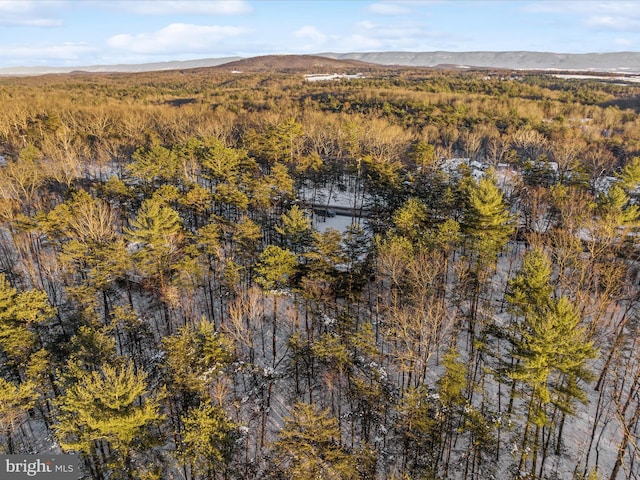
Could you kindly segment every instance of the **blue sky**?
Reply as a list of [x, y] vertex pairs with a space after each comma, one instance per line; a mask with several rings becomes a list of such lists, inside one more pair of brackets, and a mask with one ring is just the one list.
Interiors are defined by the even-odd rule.
[[61, 66], [149, 62], [232, 56], [247, 56], [282, 53], [299, 53], [385, 51], [432, 51], [523, 50], [574, 53], [623, 51], [640, 51], [640, 1], [558, 0], [503, 1], [465, 0], [327, 0], [311, 1], [223, 0], [219, 1], [197, 0], [0, 0], [0, 67], [42, 65]]

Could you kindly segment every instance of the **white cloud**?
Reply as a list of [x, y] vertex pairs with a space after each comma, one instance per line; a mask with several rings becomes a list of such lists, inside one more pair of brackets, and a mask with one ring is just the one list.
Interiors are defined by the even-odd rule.
[[424, 30], [420, 25], [408, 23], [392, 24], [384, 26], [365, 21], [355, 23], [357, 28], [367, 31], [369, 36], [376, 38], [387, 39], [409, 38], [432, 37], [437, 35], [433, 32]]
[[433, 49], [433, 39], [442, 41], [445, 35], [435, 30], [429, 30], [416, 21], [378, 22], [367, 20], [353, 22], [352, 27], [334, 32], [319, 30], [316, 26], [310, 25], [304, 26], [293, 32], [293, 38], [303, 40], [274, 48], [278, 51], [314, 52], [325, 51], [342, 51], [405, 50]]
[[633, 43], [631, 40], [624, 38], [616, 38], [615, 40], [614, 38], [614, 43], [622, 47], [628, 47], [634, 44]]
[[613, 30], [634, 30], [640, 27], [640, 2], [636, 1], [544, 1], [530, 3], [523, 6], [522, 10], [527, 13], [554, 14], [557, 20], [569, 23], [580, 23], [590, 28]]
[[600, 14], [615, 14], [622, 15], [634, 12], [640, 12], [640, 4], [634, 0], [632, 1], [601, 1], [565, 0], [558, 0], [554, 1], [539, 1], [528, 3], [523, 5], [522, 10], [526, 12], [535, 13], [581, 13], [586, 15], [599, 13]]
[[383, 47], [384, 43], [378, 39], [364, 35], [359, 34], [355, 34], [348, 37], [344, 39], [342, 43], [348, 51], [373, 50]]
[[23, 59], [38, 59], [47, 60], [51, 59], [62, 60], [76, 60], [81, 59], [84, 55], [92, 53], [97, 51], [97, 49], [85, 43], [62, 43], [64, 44], [50, 45], [3, 45], [0, 49], [0, 58]]
[[377, 27], [377, 25], [370, 21], [366, 20], [362, 21], [360, 21], [355, 23], [356, 28], [369, 29], [373, 29]]
[[133, 35], [125, 34], [116, 35], [108, 39], [107, 43], [111, 48], [121, 49], [136, 53], [144, 53], [153, 54], [164, 53], [205, 52], [219, 46], [220, 42], [230, 37], [237, 37], [247, 34], [248, 30], [240, 27], [226, 26], [210, 26], [176, 23], [168, 26], [158, 31]]
[[382, 0], [367, 6], [366, 11], [371, 14], [391, 16], [410, 15], [421, 12], [420, 8], [423, 7], [444, 3], [446, 0]]
[[394, 22], [384, 22], [379, 24], [368, 21], [361, 21], [354, 24], [356, 34], [355, 38], [358, 44], [363, 48], [379, 48], [385, 50], [402, 50], [407, 49], [412, 50], [429, 49], [433, 48], [432, 42], [434, 39], [443, 40], [443, 34], [435, 30], [429, 30], [419, 23], [412, 21]]
[[370, 13], [380, 15], [405, 15], [410, 13], [410, 10], [398, 3], [388, 2], [381, 2], [379, 3], [375, 3], [368, 6], [367, 11]]
[[31, 19], [25, 18], [18, 22], [14, 22], [13, 24], [18, 25], [38, 27], [55, 27], [62, 26], [64, 22], [60, 19], [48, 18], [35, 18]]
[[43, 0], [39, 1], [33, 0], [0, 0], [0, 24], [9, 25], [16, 25], [38, 27], [54, 27], [62, 25], [62, 21], [54, 15], [55, 10], [66, 5], [66, 2], [51, 0]]
[[107, 8], [116, 8], [131, 13], [142, 15], [177, 15], [181, 14], [204, 15], [240, 15], [250, 13], [254, 10], [245, 0], [139, 0], [132, 1], [130, 0], [119, 0], [117, 1], [105, 1], [100, 3]]
[[317, 27], [309, 25], [307, 25], [297, 30], [293, 33], [295, 37], [301, 38], [305, 38], [310, 40], [318, 44], [324, 43], [327, 39], [327, 35], [319, 31]]
[[636, 17], [624, 16], [618, 17], [607, 15], [601, 16], [592, 16], [584, 20], [584, 22], [587, 26], [604, 29], [625, 31], [626, 30], [637, 30], [640, 26], [640, 17]]
[[60, 5], [62, 2], [42, 0], [44, 1], [26, 0], [2, 0], [0, 3], [0, 15], [9, 14], [27, 14], [37, 10], [38, 5], [46, 7], [47, 6], [53, 6]]

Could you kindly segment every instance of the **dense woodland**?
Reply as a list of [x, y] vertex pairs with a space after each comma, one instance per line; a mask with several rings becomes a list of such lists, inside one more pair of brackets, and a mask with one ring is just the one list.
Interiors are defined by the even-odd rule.
[[[222, 68], [143, 74], [72, 75], [0, 79], [0, 453], [77, 453], [86, 479], [640, 479], [639, 247], [636, 243], [640, 192], [640, 87], [612, 82], [561, 79], [538, 73], [371, 69], [360, 79], [310, 83], [298, 72], [231, 73]], [[343, 192], [353, 200], [352, 225], [342, 231], [322, 227], [308, 206], [330, 190]], [[446, 168], [451, 158], [467, 158], [455, 168]]]

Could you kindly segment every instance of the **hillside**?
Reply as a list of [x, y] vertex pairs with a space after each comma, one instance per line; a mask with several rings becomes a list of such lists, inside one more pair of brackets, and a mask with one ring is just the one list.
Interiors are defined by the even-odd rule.
[[314, 73], [327, 71], [334, 72], [373, 70], [379, 69], [380, 65], [364, 62], [359, 60], [341, 59], [334, 59], [322, 56], [308, 55], [268, 55], [243, 59], [223, 64], [218, 66], [219, 69], [229, 70], [262, 72], [267, 71], [274, 71], [291, 73], [296, 72], [305, 72]]

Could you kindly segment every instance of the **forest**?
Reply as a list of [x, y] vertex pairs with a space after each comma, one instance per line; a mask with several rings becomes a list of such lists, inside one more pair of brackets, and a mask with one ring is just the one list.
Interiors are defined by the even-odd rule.
[[[640, 86], [617, 81], [562, 79], [546, 73], [373, 67], [358, 77], [310, 83], [300, 71], [230, 71], [218, 68], [133, 74], [74, 74], [0, 79], [0, 454], [59, 453], [80, 455], [81, 478], [98, 480], [329, 479], [538, 479], [640, 479], [640, 245], [636, 244], [640, 215]], [[343, 197], [342, 226], [331, 228], [332, 195]]]

